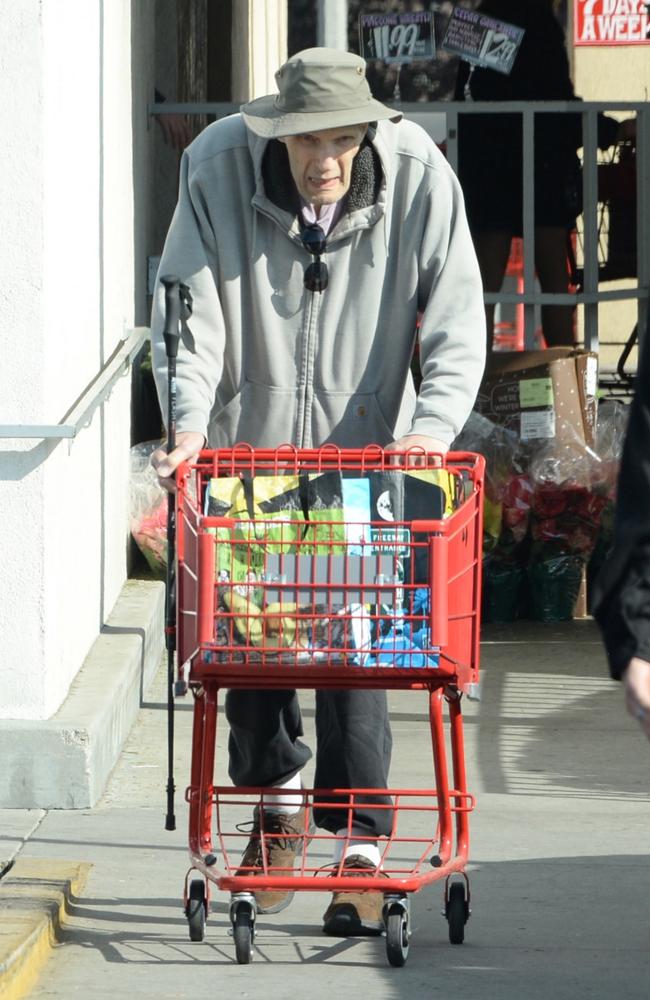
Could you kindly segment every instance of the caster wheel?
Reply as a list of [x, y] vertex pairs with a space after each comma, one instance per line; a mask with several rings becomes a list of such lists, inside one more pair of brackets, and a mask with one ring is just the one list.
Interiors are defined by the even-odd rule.
[[251, 906], [247, 903], [239, 903], [236, 908], [232, 919], [233, 925], [233, 933], [236, 957], [238, 964], [249, 964], [252, 959], [252, 944], [254, 936], [254, 919]]
[[396, 967], [403, 967], [406, 963], [409, 951], [409, 922], [408, 913], [400, 906], [394, 906], [388, 910], [386, 918], [386, 950], [389, 963]]
[[189, 928], [190, 941], [200, 941], [204, 940], [206, 918], [207, 902], [206, 897], [205, 884], [202, 879], [193, 879], [190, 884], [189, 896], [186, 911]]
[[455, 882], [450, 885], [448, 902], [446, 908], [446, 915], [449, 927], [449, 939], [451, 944], [462, 944], [464, 940], [464, 929], [469, 915], [464, 882]]

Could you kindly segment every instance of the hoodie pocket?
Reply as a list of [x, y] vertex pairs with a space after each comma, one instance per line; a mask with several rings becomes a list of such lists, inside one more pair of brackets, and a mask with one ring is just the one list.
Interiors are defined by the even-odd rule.
[[235, 444], [244, 442], [259, 448], [272, 448], [295, 441], [297, 399], [296, 390], [273, 387], [247, 380], [240, 391], [219, 411], [213, 412], [210, 427], [210, 444], [214, 447], [231, 447]]
[[312, 435], [314, 443], [333, 443], [343, 447], [361, 447], [370, 444], [386, 445], [394, 439], [394, 434], [383, 413], [375, 393], [351, 394], [336, 392], [324, 392], [320, 390], [314, 398], [312, 417]]

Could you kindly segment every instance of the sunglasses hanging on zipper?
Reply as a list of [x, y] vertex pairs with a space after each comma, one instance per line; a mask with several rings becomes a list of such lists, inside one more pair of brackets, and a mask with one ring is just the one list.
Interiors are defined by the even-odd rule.
[[305, 270], [304, 279], [304, 287], [311, 292], [322, 292], [328, 287], [328, 267], [320, 258], [326, 249], [326, 236], [319, 224], [314, 223], [303, 227], [301, 234], [301, 238], [303, 245], [311, 255], [315, 258]]

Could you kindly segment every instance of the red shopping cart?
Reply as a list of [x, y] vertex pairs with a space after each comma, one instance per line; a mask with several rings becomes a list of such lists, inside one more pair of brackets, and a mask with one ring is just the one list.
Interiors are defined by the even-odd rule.
[[[409, 895], [436, 881], [444, 882], [444, 906], [450, 942], [461, 944], [470, 910], [469, 882], [465, 871], [469, 840], [468, 816], [475, 803], [466, 782], [461, 704], [463, 694], [478, 694], [483, 458], [472, 454], [450, 454], [421, 468], [422, 454], [390, 455], [381, 448], [300, 450], [290, 446], [269, 450], [244, 446], [202, 452], [197, 462], [178, 469], [176, 503], [177, 695], [190, 692], [194, 702], [190, 784], [188, 788], [190, 868], [185, 881], [184, 904], [191, 940], [203, 940], [211, 893], [218, 889], [230, 894], [230, 917], [238, 963], [250, 962], [257, 919], [256, 890], [327, 891], [379, 890], [383, 893], [387, 956], [391, 965], [404, 966], [409, 950]], [[428, 691], [435, 785], [426, 789], [302, 788], [305, 822], [302, 858], [291, 871], [267, 865], [242, 873], [238, 866], [249, 835], [237, 829], [259, 808], [261, 843], [275, 835], [264, 830], [264, 798], [280, 790], [260, 787], [235, 788], [214, 783], [218, 700], [221, 689], [349, 688], [355, 687]], [[278, 518], [248, 503], [258, 483], [312, 482], [324, 475], [363, 482], [384, 475], [413, 476], [439, 484], [446, 509], [433, 518], [377, 520], [351, 518], [345, 508], [315, 520], [308, 507]], [[349, 838], [356, 800], [368, 794], [389, 796], [392, 819], [391, 836], [378, 840], [382, 861], [374, 873], [355, 876], [323, 864], [320, 854], [338, 838], [322, 829], [312, 833], [311, 816], [320, 799], [340, 811], [343, 847]], [[210, 499], [237, 488], [246, 499], [243, 517], [215, 513]], [[449, 723], [450, 770], [445, 722]]]

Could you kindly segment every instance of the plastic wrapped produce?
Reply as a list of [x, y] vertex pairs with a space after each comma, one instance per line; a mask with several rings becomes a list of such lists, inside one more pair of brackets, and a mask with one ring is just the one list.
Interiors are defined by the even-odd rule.
[[162, 445], [160, 440], [139, 443], [132, 447], [130, 453], [130, 500], [129, 523], [132, 536], [150, 567], [160, 578], [164, 578], [167, 564], [167, 493], [160, 485], [156, 474], [150, 463], [151, 454]]
[[613, 545], [614, 520], [616, 493], [620, 463], [629, 416], [629, 405], [618, 400], [606, 399], [600, 403], [598, 412], [597, 433], [597, 450], [602, 463], [602, 478], [606, 499], [601, 515], [599, 529], [594, 548], [588, 565], [588, 586], [595, 579], [603, 565]]

